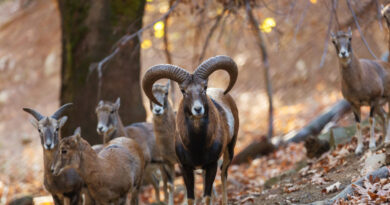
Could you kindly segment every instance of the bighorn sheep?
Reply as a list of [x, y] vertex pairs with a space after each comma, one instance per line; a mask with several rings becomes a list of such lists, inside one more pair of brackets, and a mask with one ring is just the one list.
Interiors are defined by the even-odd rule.
[[54, 159], [54, 156], [58, 147], [59, 140], [61, 139], [61, 128], [67, 120], [67, 116], [61, 117], [62, 113], [69, 107], [71, 106], [71, 102], [59, 108], [52, 116], [44, 116], [32, 109], [28, 108], [24, 108], [22, 109], [32, 115], [35, 119], [30, 120], [33, 126], [38, 130], [40, 137], [43, 150], [44, 172], [44, 186], [51, 194], [56, 205], [63, 204], [78, 204], [81, 200], [81, 193], [84, 183], [81, 177], [76, 172], [74, 169], [69, 169], [65, 171], [60, 175], [54, 176], [51, 171], [51, 165]]
[[[180, 101], [176, 119], [176, 125], [177, 133], [175, 137], [175, 147], [176, 153], [182, 172], [187, 191], [188, 200], [188, 204], [192, 205], [194, 202], [194, 170], [200, 168], [205, 171], [204, 195], [206, 204], [211, 204], [211, 193], [217, 170], [218, 160], [223, 153], [223, 163], [221, 167], [222, 191], [222, 204], [227, 204], [227, 194], [226, 189], [227, 171], [234, 154], [234, 149], [237, 137], [239, 124], [238, 111], [235, 103], [231, 96], [227, 94], [232, 88], [237, 80], [238, 70], [236, 64], [230, 57], [224, 56], [216, 56], [205, 61], [191, 74], [185, 70], [177, 66], [171, 65], [157, 65], [148, 69], [144, 76], [142, 84], [144, 92], [153, 103], [162, 106], [153, 94], [152, 88], [154, 83], [158, 80], [163, 78], [167, 78], [175, 81], [179, 84], [183, 97]], [[207, 89], [208, 77], [216, 70], [226, 70], [230, 76], [230, 81], [226, 90], [216, 89]]]
[[[386, 121], [384, 118], [381, 105], [390, 99], [390, 80], [388, 74], [390, 66], [387, 62], [381, 61], [362, 59], [357, 58], [354, 53], [351, 45], [352, 33], [350, 27], [348, 32], [338, 31], [336, 35], [332, 33], [332, 41], [335, 47], [339, 60], [342, 79], [342, 93], [344, 97], [351, 105], [356, 120], [358, 145], [355, 151], [356, 154], [361, 154], [363, 150], [363, 139], [360, 122], [361, 118], [360, 109], [361, 106], [370, 106], [370, 116], [369, 120], [370, 126], [370, 137], [369, 148], [373, 150], [376, 146], [375, 137], [375, 122], [374, 113], [376, 113], [382, 118], [384, 127], [382, 132], [386, 133]], [[385, 142], [386, 143], [390, 142], [390, 138], [389, 131], [387, 131]]]
[[154, 132], [156, 137], [156, 141], [159, 146], [160, 153], [164, 162], [163, 169], [167, 170], [164, 173], [168, 174], [164, 176], [164, 186], [165, 200], [168, 201], [168, 204], [173, 205], [174, 182], [175, 176], [175, 171], [174, 167], [177, 162], [177, 160], [174, 143], [175, 137], [176, 124], [175, 119], [175, 113], [170, 102], [168, 98], [169, 90], [169, 81], [166, 85], [154, 84], [152, 90], [153, 94], [156, 98], [161, 104], [161, 106], [154, 103], [150, 100], [150, 108], [153, 114], [153, 118]]
[[[157, 171], [160, 169], [161, 159], [157, 146], [155, 137], [153, 131], [153, 124], [144, 122], [140, 123], [135, 123], [125, 127], [124, 126], [119, 115], [120, 102], [120, 98], [117, 98], [116, 102], [114, 103], [107, 101], [100, 101], [96, 108], [96, 112], [98, 120], [97, 128], [97, 132], [103, 136], [103, 143], [106, 144], [111, 140], [117, 137], [123, 136], [128, 137], [133, 139], [141, 146], [144, 156], [145, 163], [147, 164], [144, 175], [144, 182], [148, 184], [152, 184], [155, 192], [156, 201], [160, 202], [159, 184], [160, 180]], [[115, 128], [112, 133], [106, 132], [111, 128]], [[96, 150], [102, 149], [95, 145], [94, 148]], [[158, 162], [158, 164], [152, 164], [152, 162]]]
[[56, 176], [61, 174], [70, 168], [75, 170], [82, 178], [85, 182], [92, 197], [98, 204], [126, 204], [127, 194], [131, 190], [131, 204], [138, 204], [138, 195], [142, 180], [142, 176], [145, 165], [142, 151], [138, 144], [132, 139], [125, 137], [119, 137], [112, 140], [97, 154], [92, 148], [90, 144], [81, 137], [80, 132], [80, 128], [77, 128], [72, 136], [61, 139], [59, 149], [57, 153], [51, 169], [52, 173]]

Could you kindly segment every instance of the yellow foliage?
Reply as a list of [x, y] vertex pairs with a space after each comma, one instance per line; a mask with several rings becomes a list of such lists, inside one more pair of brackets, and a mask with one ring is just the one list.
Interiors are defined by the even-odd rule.
[[145, 9], [145, 10], [149, 12], [153, 12], [155, 10], [155, 6], [150, 4], [146, 4]]
[[160, 21], [158, 21], [158, 22], [154, 24], [153, 29], [154, 27], [154, 36], [157, 38], [162, 38], [164, 35], [164, 22]]
[[151, 47], [152, 45], [152, 44], [151, 40], [145, 39], [147, 40], [144, 40], [141, 44], [141, 48], [143, 49], [147, 49]]
[[317, 0], [311, 0], [309, 1], [313, 4], [316, 4], [317, 2]]
[[159, 21], [155, 23], [153, 27], [155, 31], [162, 30], [164, 29], [164, 25], [165, 26], [163, 21]]
[[262, 32], [269, 33], [273, 30], [272, 29], [276, 26], [276, 21], [271, 17], [267, 17], [259, 27], [260, 28]]

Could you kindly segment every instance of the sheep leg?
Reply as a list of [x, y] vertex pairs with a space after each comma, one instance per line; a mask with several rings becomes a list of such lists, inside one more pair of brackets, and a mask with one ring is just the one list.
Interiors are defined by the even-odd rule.
[[142, 184], [142, 177], [140, 177], [140, 178], [133, 188], [131, 194], [131, 199], [130, 204], [133, 205], [138, 205], [138, 200], [140, 188]]
[[360, 106], [353, 106], [353, 112], [355, 117], [356, 125], [356, 129], [357, 129], [356, 133], [358, 144], [355, 150], [355, 154], [361, 154], [363, 151], [363, 137], [361, 131], [361, 125], [360, 121], [361, 117]]
[[387, 130], [384, 145], [385, 143], [385, 146], [390, 144], [390, 101], [388, 101], [388, 105], [387, 120]]
[[71, 203], [70, 202], [70, 198], [65, 196], [63, 197], [63, 201], [64, 203], [62, 204], [66, 205], [70, 205]]
[[159, 203], [161, 202], [160, 198], [160, 194], [159, 183], [160, 181], [156, 175], [155, 177], [155, 173], [151, 172], [150, 171], [150, 175], [153, 175], [151, 176], [150, 176], [152, 180], [150, 181], [152, 181], [152, 185], [155, 191], [155, 200]]
[[55, 205], [62, 205], [62, 203], [59, 197], [58, 196], [53, 194], [52, 197]]
[[386, 113], [382, 106], [378, 106], [376, 110], [375, 109], [376, 114], [380, 117], [382, 125], [382, 130], [384, 138], [386, 135], [387, 137], [387, 128]]
[[162, 174], [163, 184], [164, 198], [164, 202], [167, 203], [168, 203], [169, 199], [167, 198], [169, 198], [168, 185], [168, 175], [165, 165], [161, 165], [160, 168]]
[[82, 199], [81, 194], [82, 193], [78, 192], [74, 194], [69, 197], [70, 201], [70, 204], [73, 205], [80, 205], [82, 204], [82, 200], [80, 199]]
[[188, 205], [193, 205], [194, 203], [195, 196], [194, 195], [194, 171], [193, 167], [182, 165], [181, 168], [183, 175], [183, 177], [187, 192], [187, 199]]
[[229, 143], [227, 148], [228, 148], [225, 152], [223, 156], [223, 162], [221, 167], [221, 171], [222, 189], [222, 203], [223, 205], [228, 204], [227, 189], [226, 190], [227, 183], [228, 171], [228, 167], [230, 166], [232, 159], [234, 155], [234, 151], [235, 141], [236, 137], [234, 137], [234, 142], [233, 140], [230, 144]]
[[124, 196], [120, 197], [118, 201], [118, 205], [126, 205], [127, 197], [126, 193]]
[[370, 122], [370, 136], [369, 147], [372, 151], [373, 150], [376, 148], [375, 133], [375, 120], [374, 115], [375, 109], [377, 105], [375, 104], [371, 106], [370, 111], [369, 124]]
[[205, 184], [204, 191], [205, 203], [206, 205], [210, 205], [211, 203], [211, 195], [214, 181], [216, 176], [218, 165], [218, 163], [216, 162], [211, 164], [210, 164], [203, 168], [205, 171], [205, 179], [204, 177]]
[[174, 164], [169, 164], [168, 163], [166, 172], [168, 177], [168, 195], [169, 195], [168, 202], [169, 205], [173, 205], [174, 203], [174, 185], [175, 173]]

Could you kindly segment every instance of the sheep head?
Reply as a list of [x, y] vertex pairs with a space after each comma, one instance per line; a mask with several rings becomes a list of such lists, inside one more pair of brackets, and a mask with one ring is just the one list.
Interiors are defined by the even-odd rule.
[[228, 86], [224, 93], [227, 94], [233, 87], [237, 79], [238, 71], [236, 63], [228, 56], [216, 56], [205, 61], [197, 67], [193, 74], [191, 74], [182, 68], [172, 65], [162, 64], [151, 67], [145, 74], [142, 83], [143, 90], [149, 99], [154, 103], [161, 106], [162, 105], [153, 94], [153, 85], [158, 79], [167, 78], [175, 81], [178, 83], [183, 96], [182, 100], [184, 107], [184, 112], [194, 117], [201, 117], [206, 113], [208, 108], [207, 103], [207, 96], [206, 92], [208, 83], [208, 77], [214, 72], [218, 70], [224, 70], [230, 75], [230, 81]]
[[42, 115], [38, 112], [30, 108], [23, 108], [24, 111], [32, 115], [35, 119], [30, 120], [32, 124], [38, 131], [41, 139], [41, 143], [45, 150], [50, 150], [52, 149], [58, 144], [60, 136], [60, 131], [61, 127], [65, 124], [67, 120], [67, 116], [65, 116], [61, 117], [61, 116], [66, 109], [72, 105], [72, 103], [69, 103], [62, 106], [51, 116], [44, 116]]

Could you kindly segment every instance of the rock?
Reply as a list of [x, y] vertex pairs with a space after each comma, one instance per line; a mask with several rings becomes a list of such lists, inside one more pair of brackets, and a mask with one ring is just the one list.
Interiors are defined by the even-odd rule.
[[385, 165], [386, 159], [386, 154], [384, 153], [380, 153], [382, 154], [373, 154], [367, 157], [364, 163], [364, 166], [361, 172], [362, 175], [366, 175], [368, 173], [378, 169], [384, 165]]

